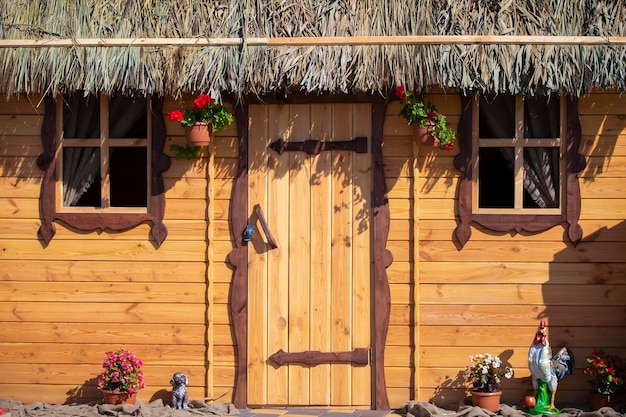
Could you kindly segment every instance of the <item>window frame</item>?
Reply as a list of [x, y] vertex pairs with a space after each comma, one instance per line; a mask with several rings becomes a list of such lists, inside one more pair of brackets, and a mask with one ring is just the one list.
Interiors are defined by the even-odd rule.
[[[155, 246], [159, 247], [167, 236], [167, 228], [163, 222], [165, 206], [165, 190], [162, 173], [170, 167], [170, 158], [162, 152], [166, 139], [163, 112], [163, 97], [148, 96], [149, 120], [147, 144], [148, 148], [148, 194], [147, 207], [120, 207], [112, 208], [72, 207], [63, 206], [60, 162], [62, 122], [62, 97], [55, 98], [48, 94], [44, 99], [45, 103], [45, 112], [41, 132], [43, 151], [36, 160], [39, 168], [45, 171], [42, 187], [40, 202], [42, 221], [38, 234], [46, 247], [57, 232], [54, 222], [60, 222], [79, 231], [88, 232], [99, 230], [122, 231], [135, 227], [143, 223], [151, 223], [150, 238]], [[96, 141], [102, 141], [102, 134], [100, 139], [92, 139]]]
[[581, 128], [578, 113], [578, 98], [561, 95], [561, 137], [563, 141], [561, 148], [563, 152], [560, 164], [563, 185], [560, 197], [562, 207], [556, 212], [545, 211], [555, 209], [525, 209], [521, 211], [502, 209], [478, 209], [477, 188], [478, 156], [478, 131], [478, 109], [479, 97], [478, 93], [461, 96], [462, 110], [458, 131], [460, 153], [455, 158], [455, 166], [461, 173], [459, 180], [459, 192], [457, 202], [458, 223], [455, 232], [461, 248], [467, 243], [471, 235], [471, 223], [476, 223], [490, 230], [501, 232], [541, 232], [562, 223], [566, 228], [570, 241], [576, 245], [582, 237], [582, 229], [578, 223], [580, 215], [580, 188], [577, 175], [585, 166], [585, 158], [578, 153], [581, 140]]

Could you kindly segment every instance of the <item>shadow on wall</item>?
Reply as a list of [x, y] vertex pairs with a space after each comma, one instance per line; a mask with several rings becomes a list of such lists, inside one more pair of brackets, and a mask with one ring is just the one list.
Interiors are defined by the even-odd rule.
[[67, 398], [64, 404], [76, 404], [95, 403], [101, 399], [101, 395], [97, 387], [97, 377], [94, 377], [87, 380], [81, 385], [73, 388], [66, 392]]
[[539, 314], [539, 319], [545, 319], [548, 324], [548, 338], [554, 354], [561, 346], [566, 346], [573, 351], [576, 361], [574, 374], [563, 379], [559, 384], [556, 396], [557, 408], [569, 405], [589, 405], [591, 388], [583, 371], [586, 364], [586, 358], [594, 348], [601, 348], [624, 357], [626, 353], [626, 256], [626, 222], [622, 221], [611, 227], [603, 227], [584, 237], [577, 247], [568, 244], [567, 248], [555, 254], [554, 259], [550, 264], [549, 281], [543, 284], [542, 293], [546, 309]]

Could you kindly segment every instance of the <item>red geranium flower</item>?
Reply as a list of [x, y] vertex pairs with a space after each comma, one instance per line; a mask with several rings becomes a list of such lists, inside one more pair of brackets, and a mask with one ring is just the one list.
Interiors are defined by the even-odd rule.
[[406, 92], [404, 86], [401, 85], [396, 88], [396, 96], [401, 100], [406, 100], [407, 96], [406, 97]]
[[204, 93], [199, 95], [195, 100], [194, 98], [194, 105], [196, 108], [201, 109], [205, 107], [210, 104], [212, 100], [210, 96]]
[[180, 121], [184, 120], [184, 116], [182, 111], [180, 110], [173, 110], [168, 114], [168, 118], [170, 122], [176, 121]]

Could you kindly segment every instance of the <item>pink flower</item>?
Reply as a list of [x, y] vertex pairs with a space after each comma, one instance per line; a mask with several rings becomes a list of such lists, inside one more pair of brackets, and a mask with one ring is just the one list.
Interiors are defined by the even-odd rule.
[[169, 113], [168, 118], [170, 122], [176, 121], [180, 121], [184, 120], [184, 116], [182, 111], [180, 110], [174, 110]]

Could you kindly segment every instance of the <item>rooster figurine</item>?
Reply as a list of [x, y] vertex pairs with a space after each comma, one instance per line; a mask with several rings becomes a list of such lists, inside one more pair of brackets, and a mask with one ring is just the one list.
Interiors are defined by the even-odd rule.
[[559, 410], [555, 408], [554, 402], [558, 384], [563, 377], [572, 373], [575, 365], [573, 353], [566, 347], [561, 348], [553, 357], [547, 334], [547, 327], [543, 319], [539, 325], [535, 336], [529, 350], [528, 361], [529, 369], [531, 373], [536, 403], [534, 407], [527, 412], [534, 415], [541, 414], [558, 414]]

